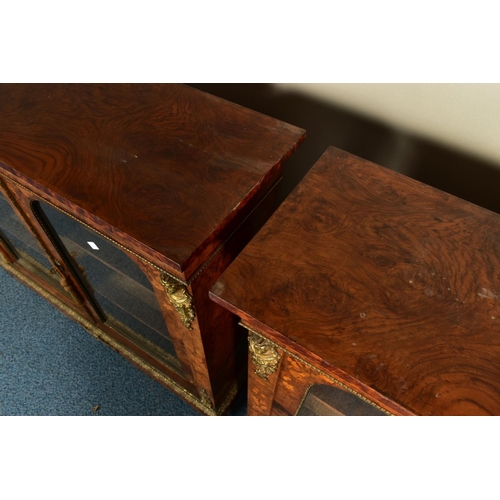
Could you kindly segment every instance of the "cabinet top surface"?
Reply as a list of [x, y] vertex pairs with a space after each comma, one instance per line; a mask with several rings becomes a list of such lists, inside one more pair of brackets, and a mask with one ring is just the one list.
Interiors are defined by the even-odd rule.
[[0, 89], [0, 165], [14, 176], [21, 175], [146, 245], [184, 269], [256, 193], [263, 181], [300, 143], [304, 135], [303, 130], [184, 85], [168, 84], [1, 84]]
[[411, 179], [334, 148], [330, 148], [213, 287], [212, 298], [242, 317], [245, 323], [315, 363], [338, 370], [347, 377], [361, 382], [418, 414], [500, 414], [500, 216]]

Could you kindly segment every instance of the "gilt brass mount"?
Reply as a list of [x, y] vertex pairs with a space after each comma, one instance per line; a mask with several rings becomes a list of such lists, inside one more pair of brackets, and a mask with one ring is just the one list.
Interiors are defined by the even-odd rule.
[[267, 380], [267, 376], [276, 372], [281, 356], [273, 344], [262, 337], [252, 333], [249, 336], [249, 349], [255, 369], [255, 373], [260, 377]]
[[193, 305], [193, 298], [188, 292], [186, 286], [170, 276], [166, 273], [162, 273], [160, 278], [161, 282], [170, 301], [178, 313], [184, 326], [189, 329], [192, 329], [192, 323], [195, 317], [195, 313]]

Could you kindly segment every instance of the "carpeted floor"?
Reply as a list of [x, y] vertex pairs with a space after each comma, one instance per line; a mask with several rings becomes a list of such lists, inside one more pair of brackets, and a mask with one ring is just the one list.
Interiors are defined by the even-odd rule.
[[[97, 340], [35, 293], [13, 278], [0, 267], [0, 415], [116, 415], [159, 415], [196, 416], [197, 412], [175, 395], [132, 365], [109, 347]], [[244, 415], [246, 410], [244, 401], [240, 396], [229, 415]]]

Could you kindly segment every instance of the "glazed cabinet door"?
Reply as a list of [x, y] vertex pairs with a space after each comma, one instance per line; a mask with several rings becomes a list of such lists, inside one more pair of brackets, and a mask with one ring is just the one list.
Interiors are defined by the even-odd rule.
[[174, 343], [168, 329], [154, 290], [150, 281], [138, 264], [137, 257], [128, 253], [114, 242], [96, 233], [74, 218], [46, 203], [41, 201], [32, 204], [34, 210], [43, 223], [44, 229], [59, 239], [59, 246], [69, 255], [91, 296], [95, 308], [105, 324], [182, 376], [189, 379], [189, 375], [179, 361]]
[[48, 285], [49, 289], [54, 290], [74, 302], [75, 294], [64, 277], [61, 273], [61, 265], [58, 261], [51, 258], [49, 253], [44, 250], [43, 243], [35, 234], [28, 229], [20, 214], [12, 208], [12, 204], [7, 201], [8, 196], [7, 191], [0, 190], [0, 245], [1, 253], [8, 263], [21, 267], [31, 277]]

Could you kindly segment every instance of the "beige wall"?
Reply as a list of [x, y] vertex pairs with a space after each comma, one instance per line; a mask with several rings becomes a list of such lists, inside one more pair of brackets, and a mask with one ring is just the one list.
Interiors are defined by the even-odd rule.
[[302, 92], [376, 119], [386, 124], [406, 131], [495, 163], [500, 169], [500, 84], [387, 84], [275, 84], [278, 88]]

